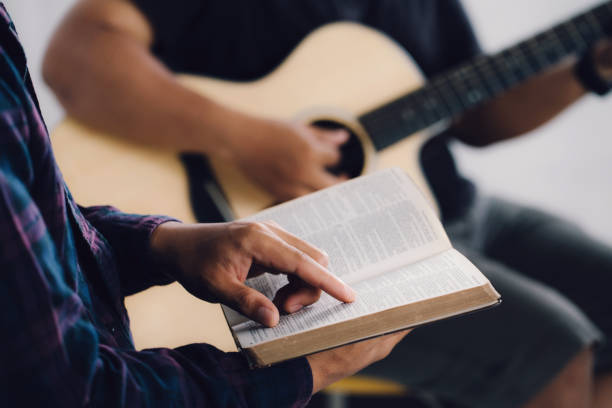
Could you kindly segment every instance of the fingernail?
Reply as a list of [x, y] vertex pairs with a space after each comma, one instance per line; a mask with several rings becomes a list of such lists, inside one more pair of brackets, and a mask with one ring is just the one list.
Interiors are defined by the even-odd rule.
[[263, 306], [258, 308], [256, 315], [258, 321], [267, 325], [274, 325], [275, 321], [275, 313], [269, 308]]
[[290, 313], [294, 313], [301, 309], [303, 306], [303, 305], [299, 303], [295, 303], [288, 306], [287, 307], [287, 312]]
[[356, 298], [356, 293], [352, 288], [345, 284], [345, 288], [346, 296], [349, 302], [353, 302]]

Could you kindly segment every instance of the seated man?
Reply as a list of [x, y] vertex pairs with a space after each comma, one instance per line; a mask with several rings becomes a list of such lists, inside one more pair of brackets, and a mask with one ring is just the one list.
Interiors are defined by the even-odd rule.
[[313, 392], [385, 356], [406, 333], [399, 333], [294, 360], [265, 369], [250, 370], [244, 357], [237, 353], [224, 353], [207, 344], [193, 344], [175, 349], [134, 350], [122, 297], [150, 286], [179, 280], [189, 291], [206, 300], [224, 302], [269, 327], [277, 323], [280, 315], [275, 305], [263, 295], [243, 285], [253, 264], [297, 275], [300, 289], [289, 288], [278, 301], [283, 311], [297, 303], [304, 305], [317, 301], [322, 289], [344, 302], [354, 300], [354, 292], [325, 269], [326, 254], [272, 224], [239, 223], [184, 225], [166, 217], [129, 215], [109, 207], [80, 208], [75, 204], [55, 163], [46, 129], [39, 111], [22, 50], [5, 8], [0, 4], [0, 236], [0, 295], [1, 317], [0, 398], [2, 407], [77, 407], [262, 406], [305, 406]]
[[[340, 179], [325, 170], [339, 159], [338, 147], [346, 140], [346, 134], [249, 116], [182, 87], [171, 72], [185, 72], [236, 80], [252, 80], [272, 71], [309, 32], [329, 22], [348, 20], [374, 27], [389, 35], [411, 54], [428, 78], [479, 54], [479, 47], [458, 0], [264, 1], [185, 0], [170, 2], [155, 0], [80, 0], [52, 40], [44, 68], [45, 77], [71, 115], [91, 125], [126, 138], [177, 151], [190, 151], [231, 159], [253, 179], [281, 201], [335, 183]], [[442, 211], [443, 220], [451, 239], [489, 278], [504, 297], [503, 305], [491, 311], [417, 330], [393, 351], [395, 356], [370, 367], [367, 373], [390, 378], [434, 393], [455, 404], [472, 407], [602, 407], [612, 405], [612, 348], [602, 342], [612, 332], [612, 303], [609, 291], [612, 267], [612, 250], [583, 233], [579, 228], [544, 212], [478, 194], [472, 184], [457, 173], [448, 145], [449, 134], [475, 145], [485, 145], [524, 133], [549, 120], [586, 93], [589, 79], [578, 81], [573, 60], [566, 60], [463, 116], [445, 137], [434, 138], [422, 151], [421, 161]], [[605, 43], [595, 48], [584, 60], [592, 70], [610, 77], [612, 47]]]

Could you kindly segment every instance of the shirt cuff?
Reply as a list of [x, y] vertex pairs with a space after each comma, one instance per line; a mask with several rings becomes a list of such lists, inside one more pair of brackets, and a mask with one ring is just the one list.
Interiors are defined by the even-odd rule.
[[298, 408], [306, 406], [310, 400], [313, 388], [313, 383], [312, 372], [306, 357], [302, 357], [276, 364], [269, 367], [249, 370], [249, 372], [254, 390], [260, 390], [257, 394], [261, 400], [256, 402], [263, 404], [260, 406], [273, 406]]
[[144, 234], [145, 242], [147, 243], [145, 255], [148, 260], [147, 268], [151, 271], [153, 276], [159, 277], [161, 280], [155, 283], [161, 285], [168, 284], [175, 281], [175, 275], [171, 269], [171, 267], [163, 263], [158, 262], [152, 253], [152, 249], [150, 244], [152, 235], [156, 228], [167, 222], [181, 222], [180, 220], [165, 216], [150, 216], [144, 218], [142, 225], [142, 233]]
[[[300, 408], [306, 406], [310, 400], [313, 388], [312, 370], [305, 356], [263, 368], [250, 369], [246, 358], [242, 353], [236, 352], [225, 353], [208, 344], [192, 344], [175, 349], [185, 358], [181, 364], [192, 366], [190, 371], [193, 375], [196, 384], [200, 384], [197, 389], [209, 394], [213, 402], [218, 401], [213, 398], [221, 398], [227, 401], [231, 397], [235, 398], [235, 405], [253, 407], [269, 407]], [[205, 389], [211, 378], [215, 378], [218, 383], [213, 389]]]

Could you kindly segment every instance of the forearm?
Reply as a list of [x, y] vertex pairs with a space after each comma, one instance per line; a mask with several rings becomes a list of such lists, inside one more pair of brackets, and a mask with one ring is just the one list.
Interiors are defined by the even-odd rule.
[[149, 50], [153, 35], [146, 20], [135, 7], [125, 1], [111, 0], [102, 2], [84, 0], [73, 9], [54, 36], [46, 55], [43, 69], [44, 77], [70, 115], [91, 126], [129, 140], [178, 151], [194, 151], [223, 156], [229, 155], [228, 140], [234, 126], [240, 127], [247, 118], [220, 105], [182, 86], [171, 72], [152, 55]]
[[585, 94], [585, 90], [575, 77], [574, 72], [575, 60], [567, 60], [556, 67], [537, 76], [512, 89], [488, 103], [467, 113], [457, 121], [454, 127], [454, 134], [463, 141], [471, 145], [482, 146], [517, 136], [532, 130], [550, 120]]
[[[253, 370], [249, 368], [245, 358], [238, 353], [224, 353], [207, 344], [192, 344], [175, 349], [153, 349], [140, 351], [108, 348], [103, 346], [99, 349], [91, 396], [91, 407], [148, 407], [153, 408], [171, 406], [196, 407], [301, 407], [307, 405], [312, 391], [312, 377], [308, 363], [303, 357], [267, 368]], [[121, 394], [113, 390], [122, 390]]]
[[[0, 329], [2, 348], [0, 355], [0, 391], [3, 406], [87, 407], [197, 407], [304, 406], [309, 399], [312, 389], [312, 373], [304, 357], [261, 370], [250, 370], [243, 356], [236, 353], [224, 353], [209, 345], [195, 344], [175, 349], [161, 349], [137, 351], [132, 348], [124, 324], [126, 320], [116, 307], [119, 301], [106, 286], [96, 284], [104, 277], [94, 268], [86, 268], [83, 257], [77, 262], [71, 234], [57, 244], [52, 231], [47, 230], [45, 219], [30, 195], [27, 184], [14, 174], [0, 171], [0, 217], [3, 221], [2, 238], [9, 245], [0, 245]], [[22, 144], [5, 143], [6, 148], [0, 151], [0, 169], [15, 168]]]
[[[79, 305], [82, 316], [64, 315], [58, 324], [56, 316], [37, 309], [39, 315], [33, 320], [23, 322], [21, 330], [13, 333], [10, 341], [3, 344], [5, 351], [11, 352], [0, 367], [0, 375], [4, 380], [0, 386], [6, 406], [82, 407], [157, 408], [173, 406], [188, 407], [301, 407], [306, 405], [312, 393], [312, 375], [306, 358], [297, 359], [266, 368], [251, 371], [245, 358], [238, 353], [224, 353], [207, 344], [193, 344], [174, 349], [150, 349], [139, 351], [125, 347], [117, 347], [101, 343], [95, 327], [86, 319], [83, 305]], [[32, 327], [54, 328], [54, 332], [33, 333]], [[5, 318], [2, 323], [4, 328], [10, 328]], [[66, 310], [57, 308], [59, 315]], [[57, 332], [62, 338], [54, 337]]]

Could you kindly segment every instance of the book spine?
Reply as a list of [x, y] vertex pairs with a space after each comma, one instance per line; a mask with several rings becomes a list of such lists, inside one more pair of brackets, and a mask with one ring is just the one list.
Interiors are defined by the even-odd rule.
[[257, 354], [256, 350], [252, 349], [254, 348], [250, 348], [248, 349], [243, 349], [241, 350], [243, 354], [246, 358], [250, 369], [256, 369], [261, 368], [268, 367], [272, 364], [265, 364]]

